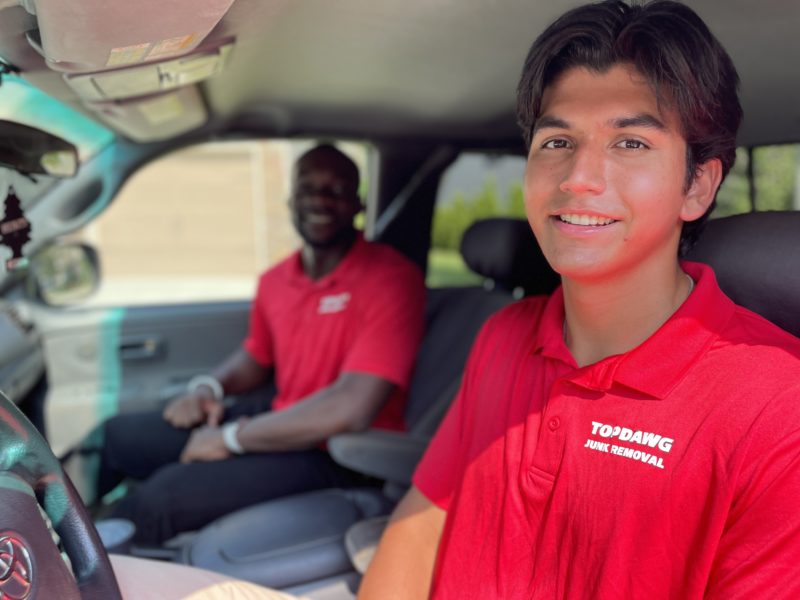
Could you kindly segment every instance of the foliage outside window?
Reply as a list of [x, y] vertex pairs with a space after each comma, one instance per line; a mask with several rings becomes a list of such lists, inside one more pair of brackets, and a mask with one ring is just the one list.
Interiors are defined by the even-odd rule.
[[475, 154], [464, 154], [445, 172], [439, 191], [432, 226], [431, 252], [429, 257], [427, 283], [431, 287], [473, 285], [480, 282], [481, 278], [469, 270], [462, 260], [459, 249], [462, 235], [473, 222], [487, 218], [505, 216], [525, 219], [522, 183], [525, 163], [524, 157], [514, 156], [497, 157]]
[[[800, 145], [787, 145], [767, 146], [755, 148], [753, 154], [756, 195], [756, 211], [776, 210], [797, 210], [800, 206], [797, 196], [797, 189], [800, 178]], [[748, 154], [746, 149], [739, 147], [735, 163], [719, 192], [713, 218], [748, 212], [751, 210], [747, 173], [748, 163]]]

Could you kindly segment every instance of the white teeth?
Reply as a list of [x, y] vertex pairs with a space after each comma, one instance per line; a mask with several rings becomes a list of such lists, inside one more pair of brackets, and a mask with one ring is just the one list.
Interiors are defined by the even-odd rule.
[[601, 226], [608, 225], [614, 222], [614, 219], [587, 215], [585, 214], [578, 215], [574, 214], [563, 214], [558, 216], [561, 221], [575, 225], [588, 226]]
[[306, 216], [306, 221], [312, 224], [325, 224], [329, 223], [333, 220], [330, 216], [326, 215], [318, 215], [310, 214]]

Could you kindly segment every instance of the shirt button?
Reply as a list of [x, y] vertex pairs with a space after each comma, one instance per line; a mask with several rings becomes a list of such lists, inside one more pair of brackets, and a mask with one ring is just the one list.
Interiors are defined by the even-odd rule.
[[552, 431], [553, 431], [557, 430], [560, 426], [560, 419], [557, 417], [552, 417], [548, 422], [548, 428]]

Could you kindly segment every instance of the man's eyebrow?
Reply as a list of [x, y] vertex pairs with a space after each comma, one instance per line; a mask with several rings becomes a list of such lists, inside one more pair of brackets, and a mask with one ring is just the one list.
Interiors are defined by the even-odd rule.
[[532, 136], [536, 134], [540, 129], [546, 128], [569, 129], [569, 123], [566, 121], [557, 117], [547, 116], [541, 116], [535, 123], [531, 133]]
[[667, 129], [666, 125], [659, 119], [652, 115], [645, 113], [641, 113], [627, 117], [622, 117], [610, 120], [609, 124], [614, 128], [642, 127], [655, 129], [661, 131], [666, 131]]

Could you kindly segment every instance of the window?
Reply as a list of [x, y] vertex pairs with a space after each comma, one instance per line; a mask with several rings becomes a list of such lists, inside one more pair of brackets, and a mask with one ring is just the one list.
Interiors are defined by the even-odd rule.
[[432, 226], [432, 242], [428, 265], [427, 286], [432, 287], [470, 285], [480, 282], [480, 277], [469, 270], [462, 260], [459, 249], [462, 234], [474, 221], [499, 216], [525, 217], [522, 184], [526, 159], [521, 156], [464, 153], [444, 173], [439, 187]]
[[[107, 210], [83, 230], [79, 237], [96, 247], [100, 255], [102, 274], [101, 289], [90, 301], [90, 305], [124, 305], [252, 299], [259, 274], [288, 255], [299, 246], [299, 240], [291, 223], [287, 203], [292, 165], [299, 156], [313, 145], [312, 141], [236, 141], [207, 143], [178, 151], [153, 162], [134, 174]], [[366, 147], [359, 144], [337, 144], [354, 159], [364, 174], [366, 162]]]
[[[753, 171], [755, 176], [756, 210], [800, 210], [800, 195], [797, 190], [800, 186], [800, 144], [756, 147], [753, 151]], [[711, 217], [716, 218], [751, 211], [750, 191], [747, 172], [749, 159], [747, 150], [739, 147], [735, 164], [721, 187], [717, 199], [717, 207]]]

